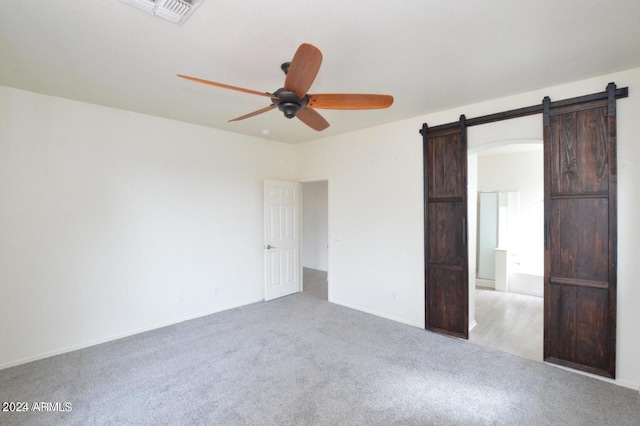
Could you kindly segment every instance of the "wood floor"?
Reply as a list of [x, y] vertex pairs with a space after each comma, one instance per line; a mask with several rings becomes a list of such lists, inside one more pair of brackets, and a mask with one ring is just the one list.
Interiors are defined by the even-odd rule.
[[476, 288], [476, 311], [475, 315], [477, 324], [469, 334], [469, 340], [478, 344], [538, 361], [542, 361], [543, 355], [543, 298], [541, 297], [501, 292], [489, 289]]
[[[492, 348], [538, 361], [542, 361], [543, 339], [543, 298], [513, 293], [506, 293], [484, 288], [476, 288], [476, 317], [477, 325], [469, 334], [469, 340], [480, 345]], [[328, 295], [327, 272], [303, 267], [303, 292], [319, 299], [326, 300]]]

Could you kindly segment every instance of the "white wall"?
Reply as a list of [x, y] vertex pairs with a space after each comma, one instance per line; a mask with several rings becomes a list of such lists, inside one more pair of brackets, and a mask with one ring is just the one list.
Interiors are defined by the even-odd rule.
[[[630, 98], [618, 100], [618, 192], [619, 196], [618, 235], [618, 325], [617, 382], [637, 389], [640, 383], [640, 335], [636, 327], [640, 320], [640, 286], [636, 285], [638, 271], [634, 267], [637, 244], [640, 239], [640, 225], [635, 216], [640, 204], [636, 182], [640, 181], [640, 104], [640, 97], [634, 95], [634, 88], [640, 87], [640, 68], [628, 71], [461, 107], [339, 136], [312, 141], [297, 146], [297, 175], [301, 179], [327, 175], [332, 183], [329, 202], [330, 234], [339, 236], [339, 241], [330, 240], [329, 260], [331, 267], [332, 301], [421, 327], [424, 323], [424, 296], [422, 160], [422, 142], [418, 130], [424, 121], [432, 126], [457, 120], [462, 113], [468, 118], [541, 103], [545, 95], [557, 100], [604, 91], [608, 82], [615, 81], [619, 87], [630, 86]], [[482, 140], [469, 138], [469, 147], [473, 149], [482, 144]], [[488, 141], [500, 140], [500, 135], [491, 135]], [[399, 300], [393, 301], [393, 292], [398, 292]]]
[[297, 169], [299, 179], [327, 176], [331, 184], [329, 204], [329, 259], [331, 279], [330, 301], [419, 326], [423, 325], [423, 307], [418, 300], [423, 299], [423, 258], [422, 161], [420, 134], [414, 123], [403, 122], [340, 136], [298, 145]]
[[262, 179], [293, 179], [295, 159], [293, 146], [153, 117], [0, 87], [0, 368], [6, 366], [263, 299], [263, 256]]
[[[234, 306], [262, 299], [262, 178], [292, 179], [295, 164], [297, 177], [303, 180], [321, 176], [330, 178], [329, 219], [332, 301], [420, 327], [424, 326], [424, 249], [421, 123], [433, 125], [459, 120], [460, 113], [472, 117], [539, 103], [546, 94], [555, 100], [603, 91], [608, 81], [630, 87], [630, 98], [618, 100], [618, 320], [617, 383], [638, 388], [640, 383], [640, 338], [640, 286], [636, 285], [635, 256], [640, 235], [640, 225], [635, 214], [640, 205], [636, 182], [640, 182], [640, 98], [633, 93], [640, 84], [640, 69], [632, 70], [443, 111], [340, 136], [317, 140], [294, 147], [177, 122], [0, 87], [0, 343], [0, 367]], [[470, 150], [483, 144], [470, 138]]]
[[541, 150], [500, 155], [479, 156], [478, 181], [479, 191], [500, 191], [504, 192], [517, 191], [519, 195], [517, 222], [509, 231], [509, 242], [508, 246], [510, 258], [519, 264], [518, 272], [535, 275], [544, 275], [544, 201], [543, 158], [542, 145]]
[[328, 271], [328, 181], [302, 182], [302, 263], [303, 267], [324, 271]]

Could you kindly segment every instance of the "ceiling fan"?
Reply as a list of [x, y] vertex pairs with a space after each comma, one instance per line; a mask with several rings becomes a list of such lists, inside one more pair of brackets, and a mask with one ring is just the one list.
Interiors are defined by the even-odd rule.
[[200, 83], [251, 94], [267, 97], [271, 99], [272, 104], [266, 107], [239, 117], [229, 120], [229, 122], [237, 121], [252, 117], [277, 108], [289, 119], [296, 117], [310, 127], [317, 131], [321, 131], [329, 127], [329, 123], [315, 110], [318, 109], [357, 110], [376, 109], [388, 108], [394, 101], [393, 96], [378, 94], [357, 94], [337, 93], [311, 94], [307, 93], [318, 73], [322, 60], [322, 54], [319, 49], [310, 44], [304, 43], [299, 46], [291, 62], [282, 63], [281, 68], [286, 75], [284, 86], [272, 93], [257, 91], [178, 74], [181, 78]]

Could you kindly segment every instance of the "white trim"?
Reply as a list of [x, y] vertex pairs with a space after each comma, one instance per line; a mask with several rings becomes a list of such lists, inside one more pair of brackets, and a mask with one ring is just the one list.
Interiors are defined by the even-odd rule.
[[298, 182], [303, 183], [311, 182], [328, 181], [330, 180], [329, 176], [317, 176], [319, 177], [303, 178], [298, 179]]
[[407, 319], [397, 317], [376, 311], [365, 308], [355, 305], [345, 303], [338, 301], [333, 300], [329, 300], [329, 302], [348, 308], [352, 309], [387, 319], [406, 324], [412, 326], [424, 329], [424, 324], [421, 324], [406, 320]]
[[543, 146], [543, 139], [532, 139], [524, 138], [522, 139], [509, 139], [497, 140], [487, 143], [471, 148], [467, 148], [467, 154], [479, 153], [483, 151], [499, 147], [509, 146], [510, 145], [533, 144]]
[[12, 361], [0, 365], [0, 370], [55, 356], [112, 341], [173, 325], [187, 321], [203, 317], [236, 308], [263, 301], [263, 298], [253, 299], [236, 304], [217, 308], [211, 311], [204, 312], [165, 322], [127, 332], [121, 333], [104, 338], [99, 339], [50, 351]]
[[[331, 282], [330, 278], [331, 270], [331, 258], [330, 254], [331, 248], [331, 200], [331, 181], [329, 176], [318, 176], [320, 177], [302, 178], [297, 180], [300, 185], [300, 235], [300, 258], [302, 255], [302, 248], [304, 245], [304, 236], [302, 232], [302, 224], [304, 212], [303, 211], [304, 207], [302, 199], [303, 183], [318, 182], [327, 181], [327, 272], [327, 292], [328, 296], [327, 300], [331, 303]], [[301, 258], [300, 263], [300, 292], [304, 291], [303, 274], [303, 263]]]
[[571, 372], [576, 373], [593, 378], [610, 383], [616, 385], [631, 389], [640, 392], [640, 384], [618, 379], [612, 379], [590, 373], [580, 370], [548, 362], [542, 361], [547, 365], [554, 367]]
[[515, 290], [509, 289], [508, 293], [511, 293], [525, 295], [537, 297], [544, 297], [544, 292], [534, 291], [519, 290]]
[[470, 324], [468, 328], [469, 334], [477, 325], [478, 324], [476, 320], [474, 319]]
[[495, 280], [492, 280], [480, 278], [475, 277], [475, 287], [479, 287], [483, 289], [491, 289], [495, 290]]

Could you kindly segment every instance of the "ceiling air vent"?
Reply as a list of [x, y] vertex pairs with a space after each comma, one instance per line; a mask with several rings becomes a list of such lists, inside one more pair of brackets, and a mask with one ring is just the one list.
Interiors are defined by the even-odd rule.
[[178, 24], [182, 24], [193, 12], [203, 0], [120, 0], [121, 2], [129, 4], [150, 13]]

